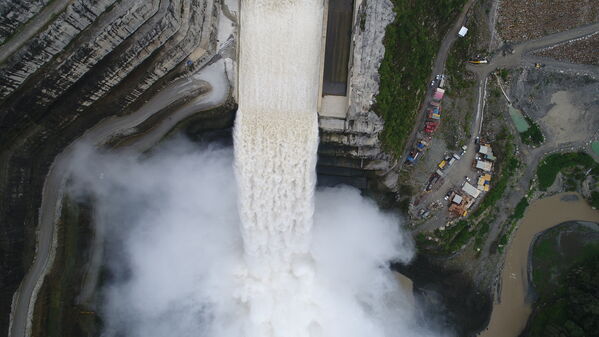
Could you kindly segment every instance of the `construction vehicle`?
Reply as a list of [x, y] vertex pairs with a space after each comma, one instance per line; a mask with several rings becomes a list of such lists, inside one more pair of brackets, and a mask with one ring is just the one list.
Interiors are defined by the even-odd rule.
[[473, 64], [487, 64], [488, 62], [489, 61], [484, 59], [482, 60], [469, 60], [466, 62]]
[[535, 63], [535, 67], [536, 69], [540, 69], [540, 68], [544, 67], [544, 64], [539, 63]]

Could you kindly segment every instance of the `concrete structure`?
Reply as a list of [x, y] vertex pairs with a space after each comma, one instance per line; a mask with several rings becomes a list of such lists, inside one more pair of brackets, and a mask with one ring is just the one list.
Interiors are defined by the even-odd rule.
[[462, 200], [463, 200], [462, 196], [461, 196], [457, 194], [456, 194], [452, 200], [453, 203], [457, 204], [461, 204]]
[[[350, 5], [348, 1], [338, 0], [324, 0], [324, 6], [325, 8], [322, 41], [321, 82], [319, 91], [322, 95], [319, 100], [318, 109], [321, 120], [321, 127], [323, 127], [322, 118], [327, 118], [346, 119], [350, 103], [348, 93], [350, 85], [350, 67], [353, 48], [352, 38], [353, 34], [352, 29], [352, 23], [355, 22], [355, 16], [357, 12], [357, 5], [353, 0]], [[341, 47], [336, 45], [341, 43]]]

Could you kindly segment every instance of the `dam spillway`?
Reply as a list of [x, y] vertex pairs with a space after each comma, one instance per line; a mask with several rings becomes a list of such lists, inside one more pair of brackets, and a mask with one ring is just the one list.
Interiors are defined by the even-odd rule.
[[348, 76], [352, 34], [353, 14], [354, 0], [331, 0], [328, 2], [327, 15], [326, 42], [325, 51], [322, 95], [346, 96], [347, 92]]
[[239, 297], [249, 310], [249, 325], [246, 329], [247, 336], [306, 336], [310, 329], [314, 329], [316, 310], [311, 309], [310, 281], [313, 273], [309, 251], [314, 210], [314, 199], [316, 155], [318, 144], [318, 117], [317, 112], [323, 7], [321, 0], [241, 0], [239, 70], [239, 107], [234, 131], [235, 161], [245, 265], [241, 272], [242, 286]]

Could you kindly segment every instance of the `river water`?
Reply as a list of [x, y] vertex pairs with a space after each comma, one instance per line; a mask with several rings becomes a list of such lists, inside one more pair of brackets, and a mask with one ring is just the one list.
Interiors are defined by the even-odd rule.
[[527, 269], [530, 246], [536, 234], [566, 221], [578, 220], [599, 222], [599, 211], [593, 210], [581, 196], [571, 193], [563, 193], [551, 197], [535, 201], [528, 208], [515, 233], [514, 237], [508, 247], [505, 263], [501, 276], [501, 291], [499, 300], [494, 304], [490, 322], [488, 328], [479, 335], [485, 337], [517, 337], [525, 327], [532, 308], [526, 298], [529, 288], [529, 282]]

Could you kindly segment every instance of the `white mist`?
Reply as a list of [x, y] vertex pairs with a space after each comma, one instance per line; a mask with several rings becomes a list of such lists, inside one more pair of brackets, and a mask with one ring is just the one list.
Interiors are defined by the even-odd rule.
[[388, 266], [390, 261], [408, 262], [414, 256], [411, 241], [401, 232], [399, 218], [380, 211], [372, 201], [362, 197], [357, 190], [347, 187], [326, 189], [315, 192], [315, 172], [318, 131], [316, 107], [318, 94], [320, 45], [323, 16], [322, 0], [242, 0], [241, 15], [239, 75], [239, 109], [234, 132], [234, 160], [230, 149], [201, 148], [180, 140], [163, 145], [148, 158], [143, 159], [132, 154], [99, 154], [89, 148], [82, 147], [73, 165], [74, 193], [94, 194], [97, 225], [105, 227], [107, 246], [105, 259], [111, 277], [102, 290], [100, 311], [104, 322], [103, 336], [154, 337], [186, 336], [219, 337], [409, 337], [437, 336], [415, 320], [417, 315]]

